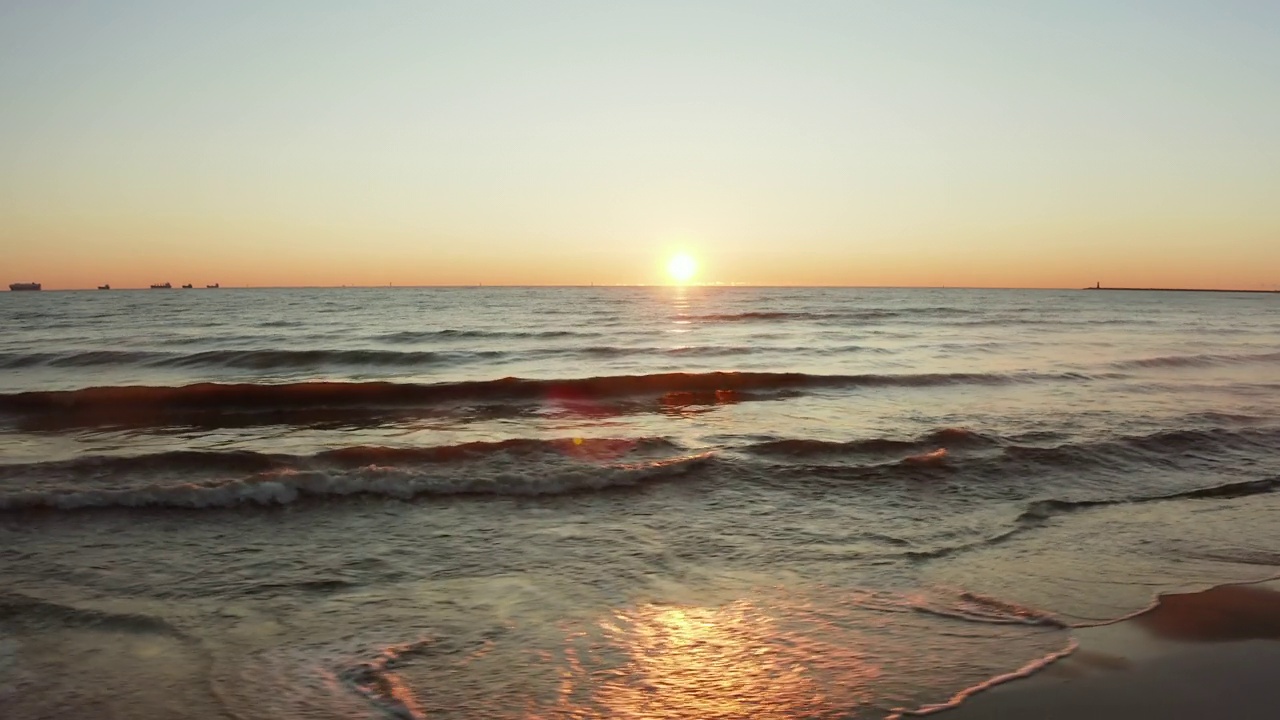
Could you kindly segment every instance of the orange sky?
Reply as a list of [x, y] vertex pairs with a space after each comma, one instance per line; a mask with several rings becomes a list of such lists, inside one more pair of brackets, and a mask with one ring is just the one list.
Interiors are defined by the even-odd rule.
[[465, 4], [358, 6], [300, 0], [263, 6], [232, 2], [201, 8], [130, 1], [72, 8], [39, 3], [6, 9], [0, 27], [0, 137], [0, 282], [41, 281], [47, 288], [144, 286], [153, 282], [237, 285], [626, 284], [666, 282], [665, 261], [680, 249], [700, 259], [700, 281], [750, 284], [1053, 287], [1108, 285], [1280, 288], [1280, 98], [1279, 7], [1170, 2], [1155, 10], [1091, 2], [1038, 8], [998, 2], [900, 4], [655, 2], [629, 6], [499, 3], [501, 13]]

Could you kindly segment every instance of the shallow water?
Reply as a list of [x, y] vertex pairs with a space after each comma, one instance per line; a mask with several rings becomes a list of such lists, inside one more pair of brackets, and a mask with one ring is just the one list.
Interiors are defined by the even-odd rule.
[[695, 288], [464, 289], [97, 291], [0, 295], [0, 575], [0, 700], [20, 718], [65, 715], [278, 718], [429, 717], [877, 718], [931, 703], [1068, 646], [1071, 625], [1117, 618], [1145, 606], [1155, 593], [1273, 575], [1280, 560], [1279, 482], [1280, 297], [1268, 295], [1015, 291]]

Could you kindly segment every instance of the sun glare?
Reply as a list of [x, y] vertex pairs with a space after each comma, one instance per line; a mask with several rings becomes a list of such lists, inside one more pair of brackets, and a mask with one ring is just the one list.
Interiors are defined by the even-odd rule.
[[689, 255], [682, 252], [673, 256], [668, 263], [667, 270], [670, 277], [674, 282], [682, 284], [687, 283], [694, 277], [697, 271], [697, 262]]

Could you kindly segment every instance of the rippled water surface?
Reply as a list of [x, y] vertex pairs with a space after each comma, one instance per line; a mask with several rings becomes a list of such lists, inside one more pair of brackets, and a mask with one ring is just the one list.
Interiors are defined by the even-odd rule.
[[880, 718], [929, 704], [1070, 646], [1071, 626], [1113, 619], [1145, 606], [1155, 593], [1273, 575], [1280, 560], [1280, 411], [1280, 296], [1193, 293], [709, 288], [208, 290], [0, 293], [0, 701], [10, 717], [371, 718]]

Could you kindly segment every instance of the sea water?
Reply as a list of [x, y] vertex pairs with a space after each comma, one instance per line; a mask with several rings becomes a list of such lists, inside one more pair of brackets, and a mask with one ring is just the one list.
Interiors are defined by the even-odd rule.
[[966, 688], [1069, 649], [1073, 628], [1141, 610], [1158, 593], [1275, 575], [1280, 559], [1280, 405], [1280, 295], [1136, 292], [655, 287], [651, 288], [245, 289], [0, 294], [0, 703], [6, 717], [369, 718], [880, 718], [945, 701]]

